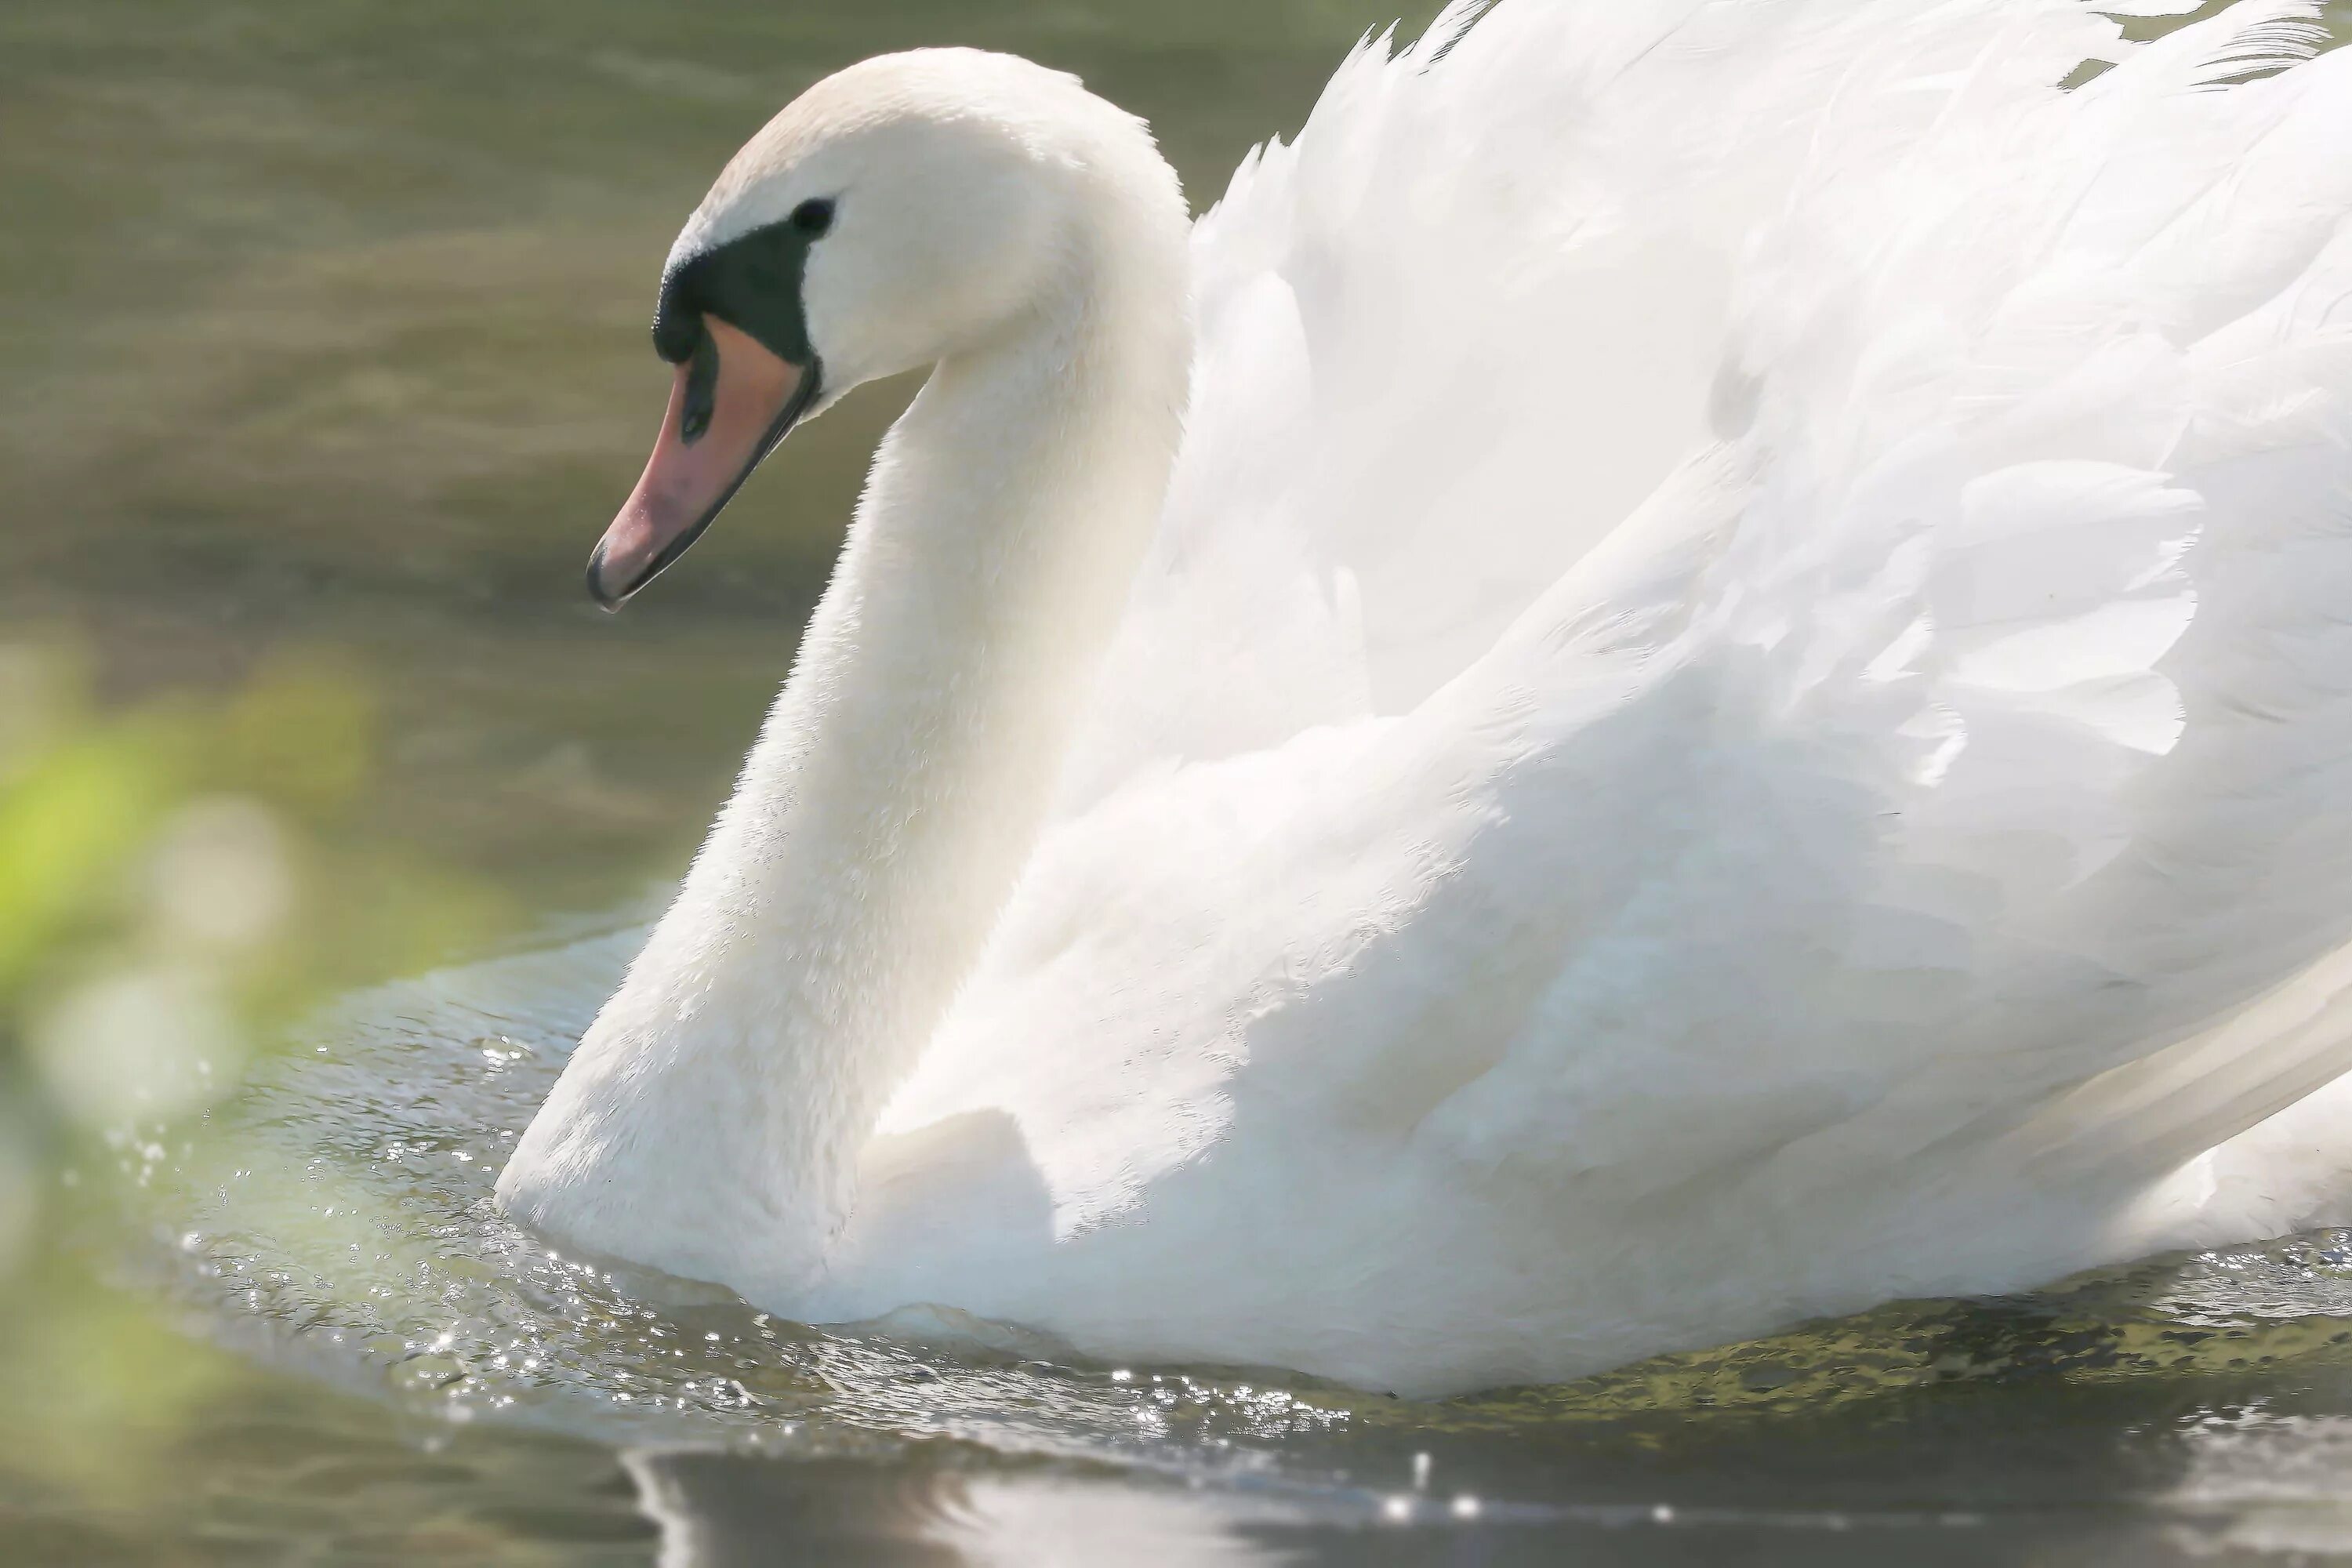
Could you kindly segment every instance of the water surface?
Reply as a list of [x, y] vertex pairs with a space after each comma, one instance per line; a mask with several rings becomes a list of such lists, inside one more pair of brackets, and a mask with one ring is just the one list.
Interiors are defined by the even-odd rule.
[[[1152, 1535], [1160, 1552], [1239, 1557], [1291, 1549], [1335, 1561], [1465, 1553], [1462, 1561], [1553, 1561], [1569, 1545], [1600, 1562], [1716, 1562], [1734, 1543], [1756, 1561], [1966, 1562], [2024, 1552], [2076, 1563], [2352, 1548], [2352, 1500], [2337, 1496], [2352, 1447], [2352, 1237], [2317, 1237], [2096, 1274], [2025, 1299], [1900, 1305], [1726, 1351], [1660, 1359], [1575, 1385], [1419, 1405], [1249, 1371], [1094, 1365], [1017, 1341], [988, 1352], [919, 1332], [840, 1334], [781, 1321], [716, 1291], [567, 1258], [503, 1221], [489, 1200], [495, 1171], [640, 932], [628, 927], [545, 952], [467, 966], [362, 994], [318, 1026], [325, 1043], [274, 1061], [195, 1138], [123, 1148], [156, 1247], [142, 1277], [213, 1342], [312, 1382], [282, 1440], [307, 1451], [322, 1425], [361, 1451], [247, 1475], [257, 1512], [289, 1508], [347, 1533], [346, 1496], [418, 1489], [521, 1542], [607, 1538], [623, 1556], [652, 1523], [687, 1561], [761, 1561], [780, 1539], [861, 1562], [886, 1545], [918, 1561], [1029, 1561], [1056, 1540], [1085, 1561], [1104, 1531]], [[418, 1456], [371, 1450], [403, 1426]]]

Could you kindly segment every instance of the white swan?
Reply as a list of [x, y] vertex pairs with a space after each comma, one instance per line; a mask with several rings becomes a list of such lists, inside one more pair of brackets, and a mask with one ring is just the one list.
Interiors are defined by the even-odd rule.
[[2144, 47], [2074, 0], [1513, 0], [1347, 61], [1296, 144], [1254, 154], [1190, 238], [1177, 185], [1141, 126], [1055, 72], [965, 50], [873, 59], [812, 88], [731, 162], [671, 253], [656, 336], [679, 377], [656, 456], [591, 569], [610, 601], [665, 566], [792, 421], [862, 380], [937, 363], [878, 455], [835, 577], [737, 789], [680, 892], [519, 1145], [498, 1190], [511, 1215], [583, 1247], [719, 1282], [804, 1321], [858, 1321], [923, 1303], [1033, 1327], [1099, 1355], [1273, 1364], [1412, 1394], [1560, 1376], [1904, 1294], [1995, 1291], [2155, 1248], [2268, 1234], [2339, 1215], [2352, 1153], [2352, 53], [2316, 58], [2316, 5], [2255, 0]]

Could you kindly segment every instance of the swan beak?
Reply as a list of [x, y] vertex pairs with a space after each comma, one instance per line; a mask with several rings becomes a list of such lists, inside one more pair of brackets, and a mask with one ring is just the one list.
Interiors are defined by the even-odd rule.
[[660, 435], [635, 489], [597, 545], [586, 572], [589, 592], [608, 610], [616, 608], [689, 548], [813, 399], [818, 380], [814, 367], [796, 366], [728, 322], [705, 315], [703, 338], [689, 362], [677, 367]]

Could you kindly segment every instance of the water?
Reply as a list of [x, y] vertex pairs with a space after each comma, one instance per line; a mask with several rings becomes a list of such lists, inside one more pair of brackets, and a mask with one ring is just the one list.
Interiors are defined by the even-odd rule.
[[[2319, 1237], [2105, 1272], [2022, 1300], [1903, 1305], [1725, 1351], [1661, 1359], [1576, 1385], [1418, 1405], [1248, 1371], [1091, 1365], [1016, 1340], [985, 1352], [900, 1331], [844, 1335], [776, 1321], [719, 1292], [566, 1258], [503, 1221], [489, 1200], [495, 1171], [640, 931], [628, 929], [371, 990], [316, 1026], [324, 1043], [274, 1061], [196, 1137], [120, 1145], [140, 1218], [158, 1240], [141, 1272], [202, 1336], [307, 1379], [294, 1413], [228, 1431], [219, 1480], [191, 1510], [347, 1548], [418, 1549], [390, 1499], [422, 1500], [480, 1550], [592, 1546], [628, 1561], [660, 1537], [688, 1562], [761, 1561], [777, 1540], [803, 1540], [808, 1561], [1033, 1561], [1056, 1541], [1078, 1555], [1105, 1531], [1216, 1559], [1297, 1550], [1313, 1560], [1552, 1561], [1568, 1547], [1603, 1562], [1758, 1561], [1970, 1562], [2019, 1552], [2076, 1563], [2352, 1550], [2352, 1500], [2339, 1496], [2352, 1426], [2352, 1237]], [[254, 1446], [292, 1459], [257, 1467]]]
[[545, 952], [446, 972], [358, 995], [193, 1137], [119, 1148], [150, 1235], [139, 1276], [201, 1335], [302, 1378], [267, 1416], [208, 1412], [188, 1438], [209, 1486], [178, 1526], [374, 1551], [421, 1550], [404, 1499], [478, 1550], [645, 1551], [654, 1521], [713, 1562], [807, 1531], [847, 1563], [892, 1550], [1026, 1562], [1056, 1530], [1144, 1531], [1202, 1554], [1294, 1548], [1339, 1559], [1478, 1551], [1480, 1561], [1548, 1560], [1568, 1536], [1602, 1561], [1713, 1561], [1731, 1542], [1764, 1560], [1980, 1561], [1987, 1552], [2064, 1545], [2067, 1561], [2352, 1546], [2352, 1510], [2335, 1496], [2351, 1438], [2352, 1237], [2323, 1237], [2151, 1264], [2012, 1301], [1902, 1306], [1728, 1351], [1661, 1360], [1578, 1385], [1418, 1405], [1247, 1373], [1073, 1364], [1030, 1345], [979, 1355], [904, 1337], [834, 1335], [775, 1321], [717, 1293], [564, 1259], [503, 1222], [488, 1201], [493, 1173], [638, 933], [627, 928]]
[[[578, 566], [640, 459], [667, 380], [642, 337], [658, 258], [712, 171], [778, 101], [846, 58], [918, 41], [992, 43], [1065, 65], [1153, 119], [1199, 203], [1258, 135], [1295, 126], [1341, 47], [1385, 13], [1359, 0], [1246, 0], [1166, 8], [1133, 0], [721, 0], [655, 7], [613, 1], [16, 0], [0, 26], [0, 452], [11, 493], [0, 637], [79, 647], [109, 701], [214, 700], [272, 669], [332, 670], [373, 712], [356, 806], [308, 822], [320, 915], [410, 902], [431, 912], [406, 946], [369, 927], [318, 974], [363, 979], [199, 1119], [46, 1147], [49, 1238], [0, 1286], [0, 1563], [2200, 1563], [2352, 1556], [2352, 1238], [2328, 1236], [2145, 1264], [1998, 1302], [1910, 1304], [1557, 1388], [1419, 1405], [1248, 1370], [1087, 1365], [1038, 1343], [948, 1349], [920, 1331], [832, 1334], [769, 1319], [720, 1294], [562, 1258], [502, 1222], [488, 1200], [497, 1167], [725, 788], [821, 577], [870, 441], [906, 389], [877, 388], [794, 438], [684, 569], [618, 619], [583, 605]], [[8, 1104], [0, 1097], [0, 1201], [8, 1195]]]

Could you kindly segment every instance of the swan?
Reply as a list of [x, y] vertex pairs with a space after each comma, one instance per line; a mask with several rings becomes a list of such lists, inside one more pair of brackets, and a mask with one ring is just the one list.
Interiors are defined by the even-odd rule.
[[787, 431], [863, 382], [929, 366], [922, 390], [880, 444], [835, 571], [736, 787], [679, 890], [515, 1146], [496, 1189], [510, 1217], [570, 1247], [719, 1284], [802, 1322], [1024, 1330], [1091, 1357], [1273, 1367], [1412, 1395], [1557, 1379], [1906, 1296], [1994, 1293], [2153, 1251], [2277, 1235], [2352, 1209], [2352, 53], [2325, 54], [2316, 4], [2252, 0], [2168, 29], [2117, 24], [2193, 8], [2153, 0], [1510, 0], [1454, 6], [1414, 45], [1370, 38], [1346, 59], [1296, 140], [1257, 149], [1197, 225], [1146, 127], [1062, 74], [997, 53], [926, 49], [858, 63], [807, 89], [730, 162], [668, 253], [653, 335], [675, 381], [654, 454], [588, 571], [610, 607], [674, 562]]

